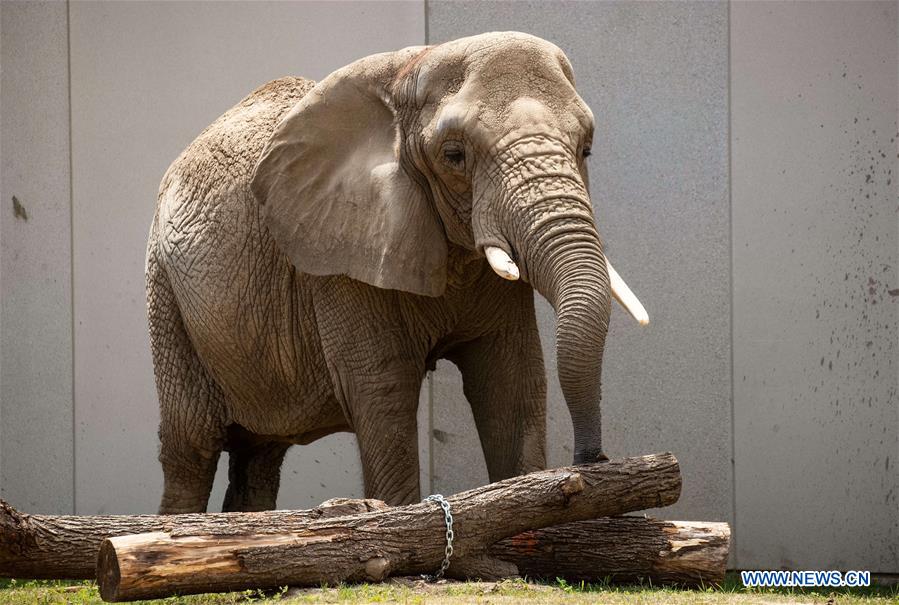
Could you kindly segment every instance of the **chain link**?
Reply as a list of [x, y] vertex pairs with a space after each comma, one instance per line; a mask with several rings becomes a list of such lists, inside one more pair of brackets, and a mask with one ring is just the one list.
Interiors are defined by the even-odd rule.
[[435, 494], [427, 497], [424, 502], [432, 501], [437, 503], [443, 510], [446, 529], [445, 535], [446, 543], [444, 559], [438, 571], [434, 574], [430, 576], [423, 576], [430, 581], [435, 581], [441, 578], [449, 566], [451, 557], [453, 553], [453, 541], [454, 537], [453, 524], [453, 518], [451, 512], [449, 503], [443, 495]]

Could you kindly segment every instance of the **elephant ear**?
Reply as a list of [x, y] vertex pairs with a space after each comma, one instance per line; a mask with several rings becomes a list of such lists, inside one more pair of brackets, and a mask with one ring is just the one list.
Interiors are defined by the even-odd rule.
[[439, 297], [445, 290], [447, 247], [444, 229], [426, 193], [399, 164], [400, 134], [390, 88], [399, 73], [424, 49], [420, 47], [367, 57], [333, 73], [310, 90], [282, 119], [262, 152], [252, 177], [251, 188], [261, 206], [263, 219], [278, 245], [300, 272], [318, 275], [345, 275], [379, 287]]

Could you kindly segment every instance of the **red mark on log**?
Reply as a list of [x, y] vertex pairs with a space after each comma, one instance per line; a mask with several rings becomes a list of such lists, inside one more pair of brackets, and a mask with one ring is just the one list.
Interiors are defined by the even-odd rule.
[[510, 539], [516, 549], [522, 552], [530, 554], [537, 552], [538, 541], [535, 536], [535, 533], [531, 531], [527, 531], [515, 536]]

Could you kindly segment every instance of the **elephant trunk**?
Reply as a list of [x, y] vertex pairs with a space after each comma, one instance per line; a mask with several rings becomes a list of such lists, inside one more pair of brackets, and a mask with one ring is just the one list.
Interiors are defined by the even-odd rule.
[[556, 344], [559, 382], [570, 413], [574, 430], [574, 460], [576, 464], [596, 461], [603, 458], [600, 415], [602, 359], [610, 312], [610, 297], [609, 278], [600, 240], [591, 219], [576, 219], [567, 217], [532, 235], [533, 242], [524, 259], [532, 286], [551, 303], [557, 314]]
[[473, 221], [477, 243], [498, 275], [510, 279], [524, 278], [551, 303], [557, 315], [557, 359], [559, 380], [571, 417], [574, 430], [574, 463], [585, 463], [602, 459], [600, 408], [602, 360], [610, 313], [610, 277], [584, 183], [576, 171], [539, 175], [525, 169], [501, 181], [506, 185], [487, 192], [480, 199], [497, 201], [506, 211], [498, 213], [488, 211], [493, 205], [476, 206]]

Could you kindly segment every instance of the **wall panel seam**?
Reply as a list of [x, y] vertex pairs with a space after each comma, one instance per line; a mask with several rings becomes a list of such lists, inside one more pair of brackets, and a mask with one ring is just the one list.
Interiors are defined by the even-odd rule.
[[429, 21], [430, 17], [429, 4], [429, 0], [423, 0], [424, 22], [424, 44], [429, 46], [430, 42], [430, 26]]
[[66, 32], [67, 74], [68, 144], [69, 226], [70, 234], [70, 281], [69, 285], [70, 307], [71, 387], [72, 461], [71, 469], [72, 483], [72, 513], [77, 515], [77, 501], [76, 492], [77, 488], [76, 427], [75, 388], [75, 303], [74, 296], [75, 286], [74, 203], [73, 172], [73, 153], [72, 96], [71, 19], [71, 5], [70, 0], [66, 0]]
[[736, 529], [737, 521], [736, 479], [737, 479], [735, 460], [736, 456], [735, 419], [735, 393], [734, 378], [735, 374], [734, 359], [734, 304], [735, 300], [734, 283], [734, 255], [733, 186], [732, 174], [733, 158], [732, 97], [732, 41], [731, 30], [732, 0], [727, 2], [727, 155], [728, 218], [729, 232], [729, 280], [730, 300], [729, 319], [730, 391], [731, 491], [732, 520], [731, 549], [734, 567], [739, 570], [737, 542], [738, 538]]

